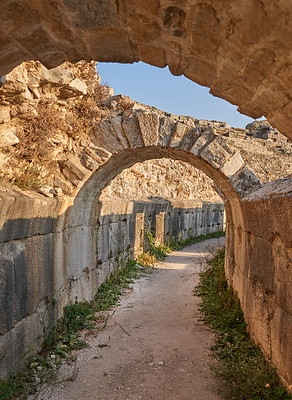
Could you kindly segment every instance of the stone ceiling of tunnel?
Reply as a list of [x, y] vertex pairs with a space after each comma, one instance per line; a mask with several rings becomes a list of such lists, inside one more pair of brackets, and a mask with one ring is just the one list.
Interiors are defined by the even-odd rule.
[[53, 0], [49, 2], [26, 0], [5, 0], [1, 7], [1, 28], [0, 57], [1, 75], [5, 74], [22, 61], [32, 59], [39, 60], [48, 67], [53, 67], [67, 60], [75, 62], [81, 59], [102, 61], [133, 62], [141, 60], [159, 67], [169, 66], [172, 73], [176, 75], [182, 74], [199, 84], [211, 87], [211, 93], [239, 106], [239, 111], [255, 118], [265, 115], [272, 124], [288, 137], [292, 137], [291, 111], [292, 107], [291, 63], [292, 57], [292, 4], [290, 0], [265, 0], [232, 1], [208, 0], [203, 2], [195, 0], [174, 1], [166, 0], [151, 0], [146, 2], [141, 0], [85, 0], [81, 2], [70, 0]]

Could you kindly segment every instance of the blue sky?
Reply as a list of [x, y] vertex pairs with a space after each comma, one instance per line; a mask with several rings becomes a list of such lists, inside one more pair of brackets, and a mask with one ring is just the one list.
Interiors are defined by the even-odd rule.
[[115, 94], [124, 94], [142, 103], [154, 106], [164, 111], [179, 115], [186, 115], [201, 119], [225, 121], [232, 126], [244, 128], [246, 124], [254, 120], [237, 112], [237, 107], [217, 97], [212, 96], [209, 92], [209, 88], [201, 86], [182, 76], [178, 77], [171, 74], [167, 67], [163, 69], [151, 66], [144, 63], [141, 62], [132, 64], [104, 63], [98, 63], [97, 68], [98, 73], [101, 77], [101, 83], [105, 83], [114, 88]]

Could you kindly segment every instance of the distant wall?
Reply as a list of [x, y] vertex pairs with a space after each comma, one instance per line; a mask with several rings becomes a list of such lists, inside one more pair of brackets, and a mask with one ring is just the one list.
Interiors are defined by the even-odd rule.
[[103, 280], [108, 273], [112, 270], [117, 261], [134, 254], [135, 256], [147, 249], [147, 242], [145, 243], [143, 234], [145, 229], [150, 230], [155, 238], [156, 244], [162, 244], [168, 239], [173, 238], [176, 240], [184, 239], [191, 235], [199, 235], [223, 230], [224, 226], [224, 205], [220, 203], [213, 203], [187, 200], [183, 201], [176, 201], [170, 202], [162, 199], [153, 201], [145, 201], [109, 200], [102, 203], [98, 224], [97, 239], [97, 263]]
[[[144, 250], [143, 234], [145, 226], [150, 228], [155, 234], [157, 243], [162, 243], [164, 239], [173, 236], [185, 238], [189, 233], [198, 234], [222, 230], [224, 209], [222, 204], [216, 204], [187, 201], [172, 203], [163, 200], [142, 202], [128, 201], [109, 201], [99, 205], [97, 223], [93, 226], [71, 226], [66, 220], [66, 201], [12, 189], [8, 187], [0, 191], [1, 214], [0, 219], [0, 371], [0, 377], [5, 376], [21, 358], [24, 354], [37, 351], [40, 347], [44, 336], [60, 316], [65, 305], [76, 296], [81, 300], [92, 298], [100, 284], [119, 262]], [[87, 244], [90, 240], [95, 242], [96, 256], [86, 254]], [[78, 246], [72, 246], [72, 238], [79, 237]], [[84, 253], [82, 265], [78, 262], [80, 253]]]

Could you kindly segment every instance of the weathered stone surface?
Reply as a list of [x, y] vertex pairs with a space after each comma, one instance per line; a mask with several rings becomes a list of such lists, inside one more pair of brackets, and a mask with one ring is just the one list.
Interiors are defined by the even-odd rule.
[[261, 184], [258, 178], [254, 173], [254, 172], [249, 169], [245, 167], [238, 172], [230, 178], [230, 182], [232, 185], [240, 195], [244, 196], [249, 194], [254, 191], [260, 188]]
[[11, 118], [10, 115], [10, 107], [0, 107], [0, 123], [2, 123], [9, 122]]
[[283, 382], [289, 387], [291, 380], [292, 372], [290, 358], [286, 356], [291, 350], [291, 299], [292, 294], [289, 285], [291, 278], [291, 270], [292, 238], [290, 231], [292, 212], [291, 201], [292, 189], [292, 182], [286, 179], [277, 183], [281, 190], [275, 191], [274, 183], [268, 183], [254, 193], [258, 193], [257, 197], [252, 194], [242, 201], [241, 206], [242, 219], [238, 214], [228, 226], [228, 240], [226, 266], [227, 277], [233, 282], [233, 287], [238, 293], [249, 331], [252, 337], [260, 346], [266, 355], [277, 368]]
[[116, 153], [122, 151], [124, 148], [122, 144], [117, 136], [115, 131], [113, 127], [110, 123], [109, 121], [102, 121], [99, 126], [93, 129], [91, 135], [91, 139], [94, 144], [99, 147], [104, 148], [112, 153]]
[[130, 147], [129, 146], [128, 141], [124, 134], [122, 126], [122, 117], [120, 116], [114, 116], [110, 118], [110, 120], [113, 126], [115, 132], [119, 140], [124, 148]]
[[8, 124], [0, 124], [0, 148], [3, 147], [8, 147], [15, 144], [19, 143], [19, 140], [15, 134], [16, 130], [14, 127]]
[[200, 152], [200, 156], [210, 163], [214, 168], [219, 168], [231, 154], [231, 152], [229, 148], [225, 145], [224, 141], [221, 137], [217, 137], [213, 140], [204, 149], [204, 150]]
[[160, 118], [159, 133], [159, 144], [163, 146], [165, 146], [169, 143], [170, 137], [171, 139], [173, 129], [176, 123], [176, 121], [171, 118], [167, 117], [162, 117]]
[[177, 122], [174, 126], [172, 131], [172, 135], [168, 144], [172, 147], [177, 147], [180, 143], [181, 140], [186, 132], [188, 127], [186, 125], [179, 122]]
[[220, 169], [227, 177], [230, 177], [236, 173], [244, 166], [244, 162], [241, 156], [240, 152], [237, 151], [236, 153], [232, 155], [232, 157], [225, 162]]
[[159, 115], [153, 112], [146, 112], [142, 113], [137, 113], [137, 117], [140, 128], [145, 146], [155, 146], [158, 144], [159, 136], [158, 138], [159, 120]]
[[201, 127], [196, 127], [198, 128], [193, 128], [188, 131], [187, 132], [182, 138], [180, 142], [179, 147], [181, 149], [189, 152], [193, 146], [194, 144], [202, 134], [203, 131]]
[[204, 148], [216, 138], [214, 131], [215, 130], [211, 127], [207, 127], [203, 132], [202, 135], [200, 135], [191, 149], [191, 153], [192, 153], [197, 156], [204, 150]]
[[64, 167], [69, 170], [73, 173], [81, 180], [83, 180], [88, 174], [88, 170], [84, 168], [80, 162], [79, 158], [75, 156], [71, 156], [65, 163], [64, 161]]
[[123, 118], [122, 125], [123, 129], [131, 147], [133, 148], [142, 147], [144, 143], [143, 140], [141, 133], [140, 126], [137, 119], [136, 115], [130, 115], [130, 116]]

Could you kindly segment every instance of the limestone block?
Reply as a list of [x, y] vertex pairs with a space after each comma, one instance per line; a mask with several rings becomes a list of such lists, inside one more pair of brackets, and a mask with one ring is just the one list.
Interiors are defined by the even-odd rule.
[[66, 169], [70, 171], [74, 174], [81, 180], [83, 180], [88, 174], [88, 170], [82, 166], [82, 165], [79, 158], [75, 156], [71, 156], [63, 165], [67, 168]]
[[143, 147], [144, 143], [143, 144], [143, 139], [141, 133], [140, 126], [136, 115], [131, 115], [123, 118], [122, 125], [123, 128], [130, 145], [132, 149], [133, 148]]
[[53, 180], [56, 187], [61, 189], [64, 194], [69, 195], [72, 193], [73, 189], [71, 184], [67, 180], [63, 179], [59, 176], [54, 176]]
[[195, 143], [191, 149], [191, 153], [192, 153], [197, 156], [201, 153], [201, 152], [210, 142], [216, 138], [216, 136], [212, 127], [207, 127], [204, 131], [202, 135], [195, 141]]
[[33, 95], [30, 90], [29, 90], [27, 86], [24, 91], [20, 94], [20, 97], [22, 97], [22, 100], [27, 101], [32, 101], [34, 99]]
[[258, 178], [253, 171], [248, 168], [249, 167], [244, 167], [238, 172], [229, 179], [229, 181], [236, 191], [243, 197], [260, 188], [261, 184]]
[[119, 108], [125, 112], [128, 110], [131, 112], [132, 107], [136, 104], [137, 104], [141, 107], [140, 103], [137, 103], [130, 98], [130, 97], [123, 95], [116, 95], [105, 100], [104, 102], [107, 106], [107, 104], [111, 104], [114, 100], [117, 104], [117, 108]]
[[137, 117], [140, 128], [145, 146], [156, 146], [158, 143], [158, 138], [159, 120], [159, 116], [157, 113], [151, 112], [146, 112], [142, 113], [137, 113]]
[[54, 197], [54, 192], [53, 194], [54, 190], [53, 187], [49, 186], [50, 185], [47, 185], [40, 187], [38, 191], [40, 193], [47, 197]]
[[10, 121], [10, 107], [0, 107], [0, 123], [6, 123]]
[[30, 91], [33, 93], [34, 98], [39, 99], [41, 96], [41, 94], [39, 90], [38, 85], [33, 85], [29, 86]]
[[[289, 359], [289, 354], [291, 355], [292, 351], [292, 340], [291, 331], [292, 321], [292, 317], [291, 313], [288, 313], [280, 307], [278, 307], [275, 312], [271, 321], [271, 345], [272, 361], [274, 365], [276, 365], [281, 374], [281, 377], [284, 381], [287, 387], [292, 380], [292, 374], [291, 357]], [[292, 388], [290, 383], [290, 393]], [[290, 304], [291, 306], [291, 299]]]
[[172, 134], [172, 131], [176, 123], [177, 122], [173, 119], [168, 117], [162, 117], [161, 119], [160, 117], [159, 132], [159, 144], [163, 146], [166, 146], [169, 142], [169, 140]]
[[231, 158], [226, 161], [220, 169], [226, 176], [230, 178], [233, 175], [240, 170], [244, 166], [244, 162], [239, 151], [237, 151]]
[[186, 132], [188, 127], [184, 124], [179, 122], [177, 122], [173, 128], [172, 133], [172, 135], [170, 139], [169, 144], [172, 147], [176, 147], [179, 145], [181, 140]]
[[11, 126], [12, 125], [8, 124], [5, 123], [0, 125], [0, 148], [2, 147], [6, 147], [19, 143], [19, 139], [17, 138], [15, 134], [16, 128]]
[[81, 159], [83, 164], [84, 164], [86, 168], [92, 171], [96, 169], [99, 165], [100, 163], [86, 151], [82, 155], [82, 159]]
[[112, 153], [117, 153], [123, 150], [124, 148], [116, 134], [116, 133], [112, 125], [109, 121], [102, 121], [97, 127], [92, 129], [90, 135], [90, 137], [93, 143], [97, 146], [103, 148]]
[[74, 79], [74, 80], [70, 82], [69, 87], [73, 89], [76, 92], [82, 94], [86, 94], [87, 92], [87, 87], [86, 83], [77, 78]]
[[214, 140], [209, 143], [200, 154], [200, 156], [210, 163], [214, 168], [218, 169], [225, 161], [231, 154], [231, 150], [229, 150], [227, 146], [224, 145], [224, 140], [219, 136], [217, 136]]
[[115, 116], [110, 117], [110, 120], [114, 130], [119, 140], [123, 146], [124, 148], [128, 148], [129, 146], [127, 138], [124, 133], [122, 126], [122, 117], [117, 115]]
[[48, 82], [54, 83], [60, 85], [69, 85], [74, 79], [75, 78], [73, 72], [65, 68], [61, 65], [61, 66], [56, 67], [49, 70], [43, 66], [41, 67], [43, 67], [39, 72], [39, 74], [40, 80], [44, 80]]
[[187, 151], [191, 151], [190, 150], [196, 141], [202, 134], [202, 129], [201, 127], [197, 127], [189, 130], [182, 138], [178, 147], [183, 150]]

